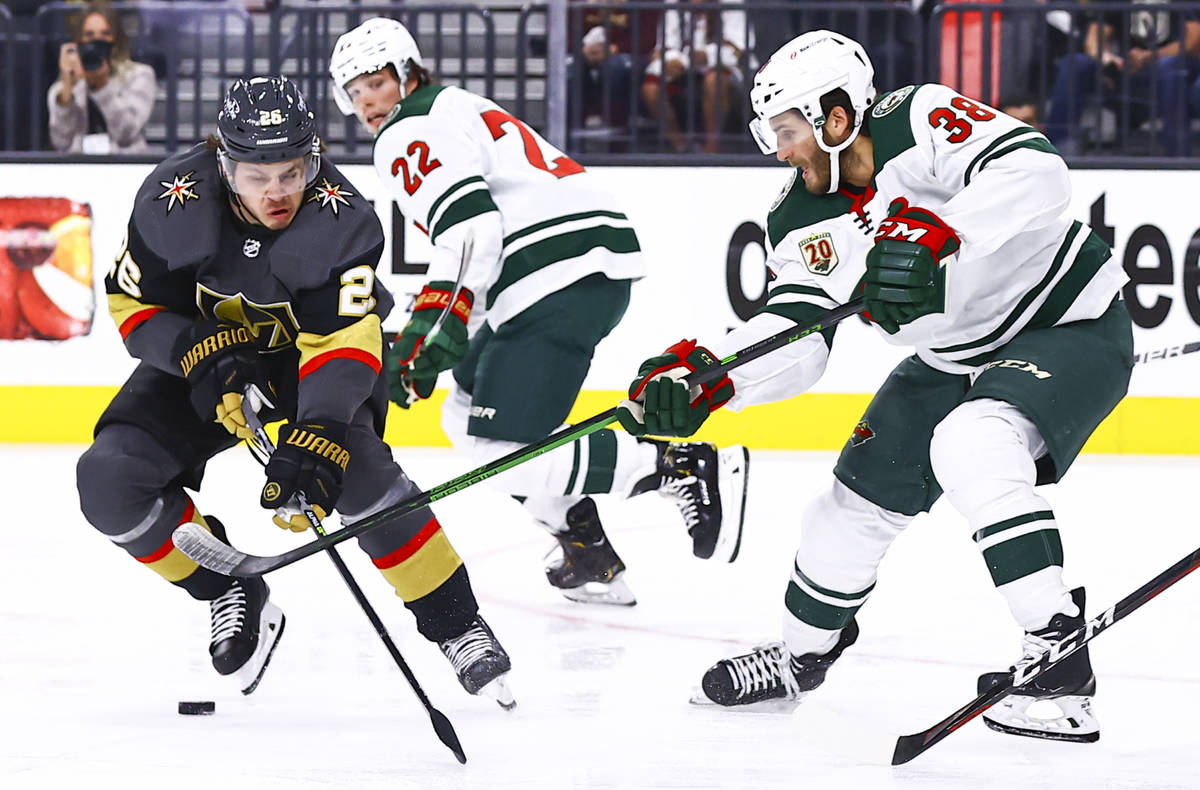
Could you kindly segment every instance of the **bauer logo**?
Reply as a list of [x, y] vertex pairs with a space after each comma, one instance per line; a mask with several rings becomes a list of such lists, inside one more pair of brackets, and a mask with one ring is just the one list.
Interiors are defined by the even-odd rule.
[[470, 406], [470, 417], [477, 419], [482, 419], [493, 420], [496, 414], [496, 409], [492, 407], [478, 406]]
[[902, 104], [909, 95], [915, 90], [915, 86], [911, 85], [901, 88], [888, 94], [876, 105], [872, 111], [872, 116], [876, 118], [881, 118], [890, 113]]

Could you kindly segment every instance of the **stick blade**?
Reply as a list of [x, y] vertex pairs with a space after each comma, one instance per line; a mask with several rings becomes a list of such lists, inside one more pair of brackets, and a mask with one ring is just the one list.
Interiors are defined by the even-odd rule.
[[901, 765], [910, 761], [927, 749], [924, 732], [910, 735], [902, 736], [897, 739], [891, 762], [893, 766]]
[[231, 575], [238, 565], [247, 555], [221, 541], [214, 535], [196, 522], [188, 522], [174, 529], [172, 539], [174, 546], [191, 559], [206, 568], [222, 575]]
[[465, 764], [467, 759], [460, 742], [452, 725], [446, 716], [435, 708], [429, 707], [431, 721], [435, 731], [442, 743], [450, 749], [460, 764]]

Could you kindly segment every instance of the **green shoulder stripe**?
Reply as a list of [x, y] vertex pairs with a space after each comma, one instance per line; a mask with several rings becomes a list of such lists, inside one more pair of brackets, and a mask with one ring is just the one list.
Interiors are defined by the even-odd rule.
[[767, 231], [772, 247], [777, 247], [789, 232], [850, 212], [853, 203], [852, 199], [841, 194], [823, 195], [814, 195], [808, 192], [796, 170], [795, 176], [769, 213], [767, 220]]
[[416, 90], [394, 106], [376, 133], [376, 139], [386, 129], [393, 125], [403, 118], [426, 115], [428, 114], [435, 99], [445, 87], [441, 85], [427, 85]]
[[426, 217], [426, 226], [432, 225], [433, 219], [441, 205], [458, 190], [465, 185], [476, 182], [483, 183], [486, 191], [486, 183], [482, 176], [471, 176], [457, 182], [442, 192], [437, 199], [435, 199]]
[[872, 107], [864, 121], [873, 144], [875, 173], [879, 173], [887, 162], [916, 145], [910, 117], [913, 98], [922, 85], [909, 85], [884, 95]]
[[444, 231], [463, 221], [485, 213], [498, 210], [488, 190], [474, 190], [466, 194], [452, 203], [437, 221], [436, 226], [430, 228], [430, 239], [433, 243]]
[[[1056, 155], [1060, 155], [1056, 148], [1047, 139], [1030, 126], [1024, 126], [1000, 136], [975, 157], [968, 166], [964, 175], [964, 187], [969, 185], [972, 178], [991, 161], [1021, 148], [1026, 148]], [[1010, 143], [1014, 138], [1034, 133], [1037, 136]]]

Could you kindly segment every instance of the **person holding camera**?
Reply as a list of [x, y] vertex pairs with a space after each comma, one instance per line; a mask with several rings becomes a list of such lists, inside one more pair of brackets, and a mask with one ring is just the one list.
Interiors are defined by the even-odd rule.
[[134, 153], [148, 150], [144, 131], [155, 100], [156, 80], [152, 67], [129, 59], [127, 39], [116, 12], [104, 3], [91, 3], [81, 13], [77, 35], [61, 47], [59, 60], [60, 78], [51, 86], [48, 97], [50, 138], [55, 151], [89, 154]]

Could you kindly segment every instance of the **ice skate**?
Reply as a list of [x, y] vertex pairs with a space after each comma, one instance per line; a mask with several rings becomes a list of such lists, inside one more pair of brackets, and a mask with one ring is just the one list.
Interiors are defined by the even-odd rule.
[[286, 620], [282, 611], [269, 601], [269, 588], [261, 578], [233, 579], [228, 589], [219, 597], [210, 601], [211, 633], [209, 651], [214, 669], [221, 675], [233, 675], [243, 694], [248, 695], [256, 689], [263, 676], [284, 629]]
[[733, 562], [739, 553], [744, 517], [750, 455], [745, 447], [737, 445], [721, 450], [706, 442], [670, 442], [650, 440], [655, 444], [658, 454], [655, 472], [636, 483], [630, 495], [654, 491], [673, 500], [683, 516], [693, 543], [693, 554], [699, 558]]
[[481, 616], [477, 617], [461, 635], [439, 643], [439, 647], [453, 667], [461, 684], [468, 693], [493, 698], [506, 711], [515, 707], [516, 703], [505, 681], [505, 675], [512, 669], [509, 657]]
[[691, 700], [695, 704], [714, 704], [727, 707], [756, 705], [761, 708], [772, 707], [761, 703], [772, 703], [777, 707], [785, 708], [797, 702], [807, 693], [821, 685], [830, 666], [839, 658], [843, 651], [857, 640], [860, 630], [853, 619], [841, 632], [837, 642], [831, 650], [823, 654], [790, 655], [783, 642], [775, 642], [757, 647], [750, 653], [719, 661], [704, 674], [700, 692]]
[[636, 604], [636, 599], [624, 580], [625, 566], [606, 537], [593, 500], [586, 497], [566, 512], [566, 530], [554, 533], [559, 545], [547, 556], [548, 562], [545, 570], [548, 581], [570, 600], [578, 602], [630, 606]]
[[[1083, 647], [1025, 685], [1021, 686], [983, 713], [984, 722], [991, 729], [1009, 734], [1048, 739], [1078, 742], [1093, 742], [1099, 740], [1099, 725], [1090, 705], [1096, 686], [1086, 644]], [[1056, 615], [1046, 628], [1024, 635], [1022, 662], [1033, 660], [1050, 650], [1051, 646], [1083, 625], [1085, 596], [1083, 587], [1072, 591], [1072, 596], [1079, 609], [1078, 616]], [[1007, 673], [985, 673], [979, 677], [977, 693], [981, 693], [997, 683]]]

